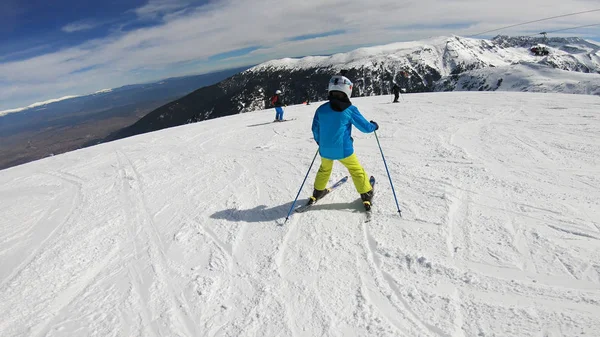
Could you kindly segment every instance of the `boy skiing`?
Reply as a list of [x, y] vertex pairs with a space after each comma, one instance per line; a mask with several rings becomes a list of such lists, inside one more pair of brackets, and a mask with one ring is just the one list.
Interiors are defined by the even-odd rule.
[[275, 122], [279, 122], [283, 121], [283, 114], [284, 112], [282, 107], [285, 105], [281, 96], [282, 93], [281, 90], [276, 90], [275, 95], [271, 98], [271, 102], [274, 107], [275, 107], [276, 113]]
[[338, 160], [348, 169], [356, 189], [360, 195], [366, 210], [370, 210], [374, 192], [369, 177], [359, 162], [357, 157], [354, 153], [353, 142], [351, 135], [352, 125], [364, 133], [370, 133], [378, 129], [377, 122], [369, 122], [364, 118], [356, 107], [348, 100], [352, 93], [352, 82], [346, 77], [337, 74], [330, 79], [328, 88], [329, 96], [329, 102], [322, 104], [316, 111], [313, 119], [312, 128], [314, 138], [318, 145], [321, 158], [321, 164], [315, 179], [313, 194], [307, 204], [312, 204], [328, 193], [326, 188], [332, 169], [334, 160]]

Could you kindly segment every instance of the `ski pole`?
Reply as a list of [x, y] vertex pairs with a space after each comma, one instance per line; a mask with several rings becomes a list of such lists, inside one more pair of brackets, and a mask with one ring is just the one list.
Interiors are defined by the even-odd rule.
[[399, 215], [402, 216], [401, 213], [401, 212], [396, 195], [395, 191], [390, 174], [388, 168], [382, 149], [376, 131], [374, 131], [375, 135], [383, 160], [385, 167], [390, 183], [394, 197]]
[[314, 163], [319, 152], [319, 150], [318, 148], [311, 163], [304, 179], [302, 183], [294, 201], [288, 213], [284, 222], [284, 224], [288, 221], [289, 217], [293, 210], [296, 202], [302, 189], [305, 182]]

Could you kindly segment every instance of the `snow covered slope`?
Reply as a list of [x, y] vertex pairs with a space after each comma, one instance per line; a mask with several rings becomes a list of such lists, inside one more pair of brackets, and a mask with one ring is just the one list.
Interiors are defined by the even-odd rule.
[[[594, 96], [522, 93], [453, 93], [406, 94], [401, 104], [390, 104], [387, 95], [353, 99], [366, 117], [380, 123], [378, 134], [405, 217], [399, 218], [374, 134], [354, 133], [357, 154], [368, 172], [378, 178], [372, 222], [365, 223], [358, 195], [349, 182], [306, 213], [296, 214], [281, 226], [316, 149], [309, 130], [315, 106], [288, 106], [285, 117], [297, 119], [286, 123], [270, 123], [275, 115], [271, 110], [231, 116], [127, 138], [0, 171], [0, 336], [579, 336], [598, 336], [600, 321], [600, 98]], [[317, 167], [313, 167], [299, 201], [306, 202]], [[331, 180], [347, 174], [337, 163]]]
[[509, 66], [472, 70], [443, 83], [440, 87], [452, 86], [454, 90], [481, 91], [522, 91], [548, 93], [567, 93], [593, 95], [600, 95], [600, 74], [588, 74], [579, 72], [565, 71], [552, 68], [537, 64], [517, 64]]

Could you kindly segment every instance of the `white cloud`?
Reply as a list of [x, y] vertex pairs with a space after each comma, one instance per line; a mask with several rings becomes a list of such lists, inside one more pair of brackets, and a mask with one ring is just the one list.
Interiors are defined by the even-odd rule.
[[[188, 6], [192, 1], [176, 0], [152, 0], [135, 11], [140, 18], [161, 18], [161, 25], [139, 29], [87, 42], [78, 46], [20, 61], [0, 63], [0, 108], [9, 108], [10, 102], [37, 101], [62, 95], [89, 93], [104, 88], [146, 81], [174, 75], [181, 75], [182, 64], [204, 62], [202, 68], [188, 69], [189, 72], [200, 73], [232, 66], [262, 62], [274, 58], [315, 54], [328, 54], [353, 47], [426, 38], [432, 36], [455, 34], [465, 36], [508, 25], [568, 13], [590, 10], [590, 3], [583, 0], [532, 0], [528, 1], [506, 0], [501, 2], [488, 0], [423, 0], [419, 2], [402, 2], [395, 0], [374, 0], [367, 2], [356, 0], [308, 0], [289, 3], [271, 0], [251, 1], [228, 0], [212, 2], [197, 9]], [[513, 34], [533, 34], [541, 31], [597, 23], [598, 12], [513, 28], [496, 33]], [[225, 62], [208, 62], [209, 56], [252, 46], [264, 46], [248, 55], [235, 58], [229, 65]], [[343, 30], [343, 34], [289, 42], [292, 37]], [[466, 29], [450, 29], [457, 24], [465, 24]], [[577, 31], [566, 31], [566, 35], [575, 35]], [[595, 31], [600, 37], [600, 26]]]
[[89, 30], [99, 26], [99, 23], [92, 21], [87, 20], [89, 21], [79, 21], [68, 24], [62, 27], [61, 30], [65, 32], [70, 33], [81, 31]]
[[163, 15], [167, 15], [180, 10], [189, 6], [194, 1], [190, 0], [149, 0], [148, 3], [141, 7], [135, 9], [134, 11], [139, 18], [146, 19], [150, 18], [152, 19], [157, 18]]

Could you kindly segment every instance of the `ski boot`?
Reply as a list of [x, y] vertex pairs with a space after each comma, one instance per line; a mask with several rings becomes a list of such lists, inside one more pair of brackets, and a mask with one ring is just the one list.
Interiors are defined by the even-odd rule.
[[330, 192], [330, 189], [320, 190], [315, 189], [313, 190], [313, 194], [309, 199], [307, 205], [311, 205], [313, 204], [320, 199]]
[[371, 191], [364, 193], [361, 194], [361, 199], [363, 203], [363, 205], [366, 211], [370, 211], [372, 203], [371, 203], [373, 196], [374, 193], [372, 189]]
[[366, 211], [370, 211], [371, 210], [373, 195], [374, 197], [374, 177], [370, 177], [370, 183], [372, 187], [373, 188], [369, 191], [360, 195], [363, 203], [363, 205]]

